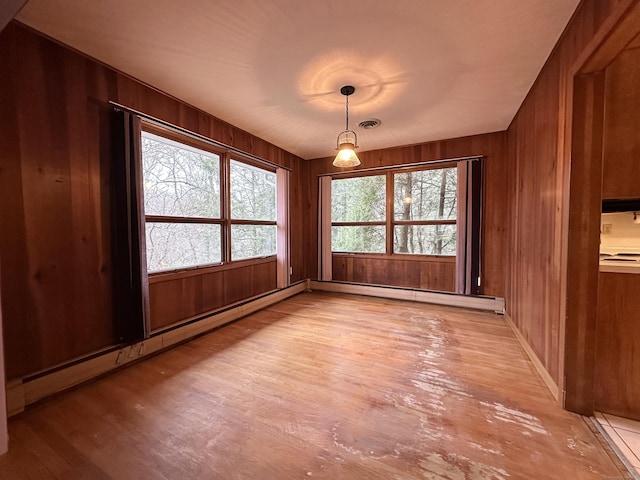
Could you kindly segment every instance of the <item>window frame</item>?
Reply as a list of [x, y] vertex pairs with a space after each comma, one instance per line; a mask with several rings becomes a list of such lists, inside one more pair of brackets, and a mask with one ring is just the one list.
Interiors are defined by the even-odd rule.
[[388, 210], [388, 185], [389, 179], [387, 173], [373, 172], [365, 172], [361, 174], [358, 174], [354, 173], [343, 175], [336, 175], [331, 177], [333, 184], [333, 180], [337, 180], [351, 178], [360, 178], [376, 176], [385, 176], [385, 186], [387, 190], [385, 194], [385, 219], [376, 221], [344, 222], [335, 222], [331, 220], [330, 228], [337, 227], [362, 226], [381, 226], [385, 227], [385, 252], [365, 252], [343, 251], [337, 251], [331, 250], [331, 254], [356, 255], [364, 255], [381, 256], [388, 255], [388, 230], [387, 226]]
[[[142, 119], [139, 134], [141, 139], [144, 132], [171, 140], [171, 141], [213, 154], [219, 157], [220, 201], [219, 217], [184, 217], [180, 216], [148, 215], [144, 212], [144, 186], [142, 190], [142, 196], [143, 224], [151, 223], [196, 224], [219, 225], [220, 231], [220, 262], [178, 267], [152, 271], [147, 269], [148, 278], [170, 275], [194, 274], [202, 274], [210, 271], [229, 268], [235, 266], [263, 263], [277, 258], [277, 251], [273, 254], [243, 258], [236, 260], [232, 259], [231, 233], [232, 225], [272, 225], [278, 228], [277, 213], [280, 208], [279, 202], [278, 187], [276, 182], [276, 220], [247, 220], [231, 218], [231, 200], [230, 167], [232, 160], [258, 169], [277, 174], [278, 167], [265, 162], [263, 163], [237, 152], [218, 147], [208, 142], [168, 128], [163, 127]], [[140, 153], [140, 166], [142, 174], [142, 153]], [[278, 240], [276, 232], [276, 245]]]
[[[228, 263], [246, 261], [274, 257], [277, 255], [277, 231], [276, 234], [276, 253], [233, 260], [232, 251], [232, 241], [231, 237], [233, 225], [275, 226], [277, 230], [278, 193], [277, 184], [277, 168], [268, 168], [250, 159], [244, 158], [242, 155], [234, 154], [232, 155], [225, 155], [225, 160], [224, 164], [225, 170], [225, 182], [227, 186], [225, 193], [226, 200], [225, 213], [226, 226], [225, 231], [227, 254]], [[244, 164], [251, 167], [273, 173], [276, 178], [276, 193], [275, 198], [276, 218], [273, 220], [258, 220], [236, 219], [232, 217], [231, 210], [231, 192], [232, 188], [231, 181], [231, 162], [233, 161]]]
[[418, 220], [396, 220], [395, 215], [395, 176], [399, 174], [435, 170], [441, 170], [450, 169], [456, 171], [456, 182], [457, 180], [457, 166], [454, 162], [450, 164], [440, 164], [436, 166], [431, 166], [415, 167], [391, 170], [388, 174], [390, 174], [392, 183], [391, 192], [387, 191], [388, 195], [392, 195], [390, 202], [390, 210], [386, 213], [391, 215], [388, 235], [391, 235], [391, 245], [387, 245], [391, 252], [390, 255], [403, 257], [403, 258], [411, 256], [422, 257], [431, 257], [440, 258], [455, 257], [457, 254], [430, 254], [400, 253], [395, 251], [393, 243], [396, 226], [426, 226], [449, 225], [457, 225], [459, 214], [456, 193], [456, 215], [454, 219]]
[[385, 257], [410, 259], [412, 257], [421, 258], [430, 257], [438, 259], [454, 259], [456, 254], [439, 255], [434, 254], [399, 253], [394, 251], [394, 230], [396, 226], [409, 225], [457, 225], [459, 216], [458, 205], [456, 205], [456, 218], [444, 220], [396, 220], [394, 211], [395, 175], [405, 173], [420, 171], [448, 169], [457, 170], [457, 161], [439, 162], [435, 165], [424, 164], [408, 166], [388, 167], [366, 171], [359, 171], [330, 174], [331, 181], [347, 178], [357, 178], [369, 176], [378, 176], [385, 175], [386, 199], [385, 219], [381, 221], [355, 222], [330, 222], [330, 228], [337, 226], [385, 226], [385, 252], [372, 252], [338, 251], [331, 250], [331, 255], [367, 256], [376, 257], [387, 256]]

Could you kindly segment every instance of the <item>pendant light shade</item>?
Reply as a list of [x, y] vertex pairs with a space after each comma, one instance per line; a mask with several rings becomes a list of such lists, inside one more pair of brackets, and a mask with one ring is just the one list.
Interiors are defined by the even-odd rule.
[[346, 129], [340, 133], [337, 138], [337, 147], [338, 153], [333, 162], [333, 166], [344, 168], [357, 166], [361, 163], [354, 150], [358, 148], [357, 143], [357, 134], [353, 131], [349, 129], [348, 105], [349, 103], [348, 99], [350, 95], [354, 93], [355, 89], [353, 86], [343, 86], [340, 91], [346, 98]]

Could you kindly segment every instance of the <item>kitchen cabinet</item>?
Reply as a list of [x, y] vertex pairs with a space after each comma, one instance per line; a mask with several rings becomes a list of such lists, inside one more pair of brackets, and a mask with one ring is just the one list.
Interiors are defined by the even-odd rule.
[[598, 307], [594, 393], [595, 410], [633, 419], [640, 421], [640, 274], [628, 273], [613, 273], [600, 271], [599, 276]]
[[605, 100], [603, 168], [603, 199], [630, 198], [640, 198], [640, 87], [640, 40], [636, 40], [630, 48], [621, 53], [611, 65], [607, 68], [605, 76]]

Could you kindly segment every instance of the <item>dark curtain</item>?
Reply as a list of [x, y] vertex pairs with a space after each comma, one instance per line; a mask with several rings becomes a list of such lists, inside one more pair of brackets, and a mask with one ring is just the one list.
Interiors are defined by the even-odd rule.
[[112, 160], [112, 173], [113, 223], [114, 307], [116, 330], [121, 341], [129, 343], [148, 338], [150, 333], [148, 285], [146, 257], [141, 166], [141, 155], [140, 118], [118, 110], [112, 112], [111, 120]]

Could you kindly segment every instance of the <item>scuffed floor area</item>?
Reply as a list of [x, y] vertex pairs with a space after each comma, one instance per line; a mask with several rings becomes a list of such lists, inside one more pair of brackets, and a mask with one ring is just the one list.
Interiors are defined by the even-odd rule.
[[447, 479], [544, 479], [573, 480], [631, 478], [618, 468], [581, 417], [560, 409], [528, 361], [503, 318], [492, 314], [399, 301], [323, 293], [303, 293], [186, 344], [46, 402], [10, 421], [10, 453], [0, 458], [0, 478], [15, 479], [309, 479]]

